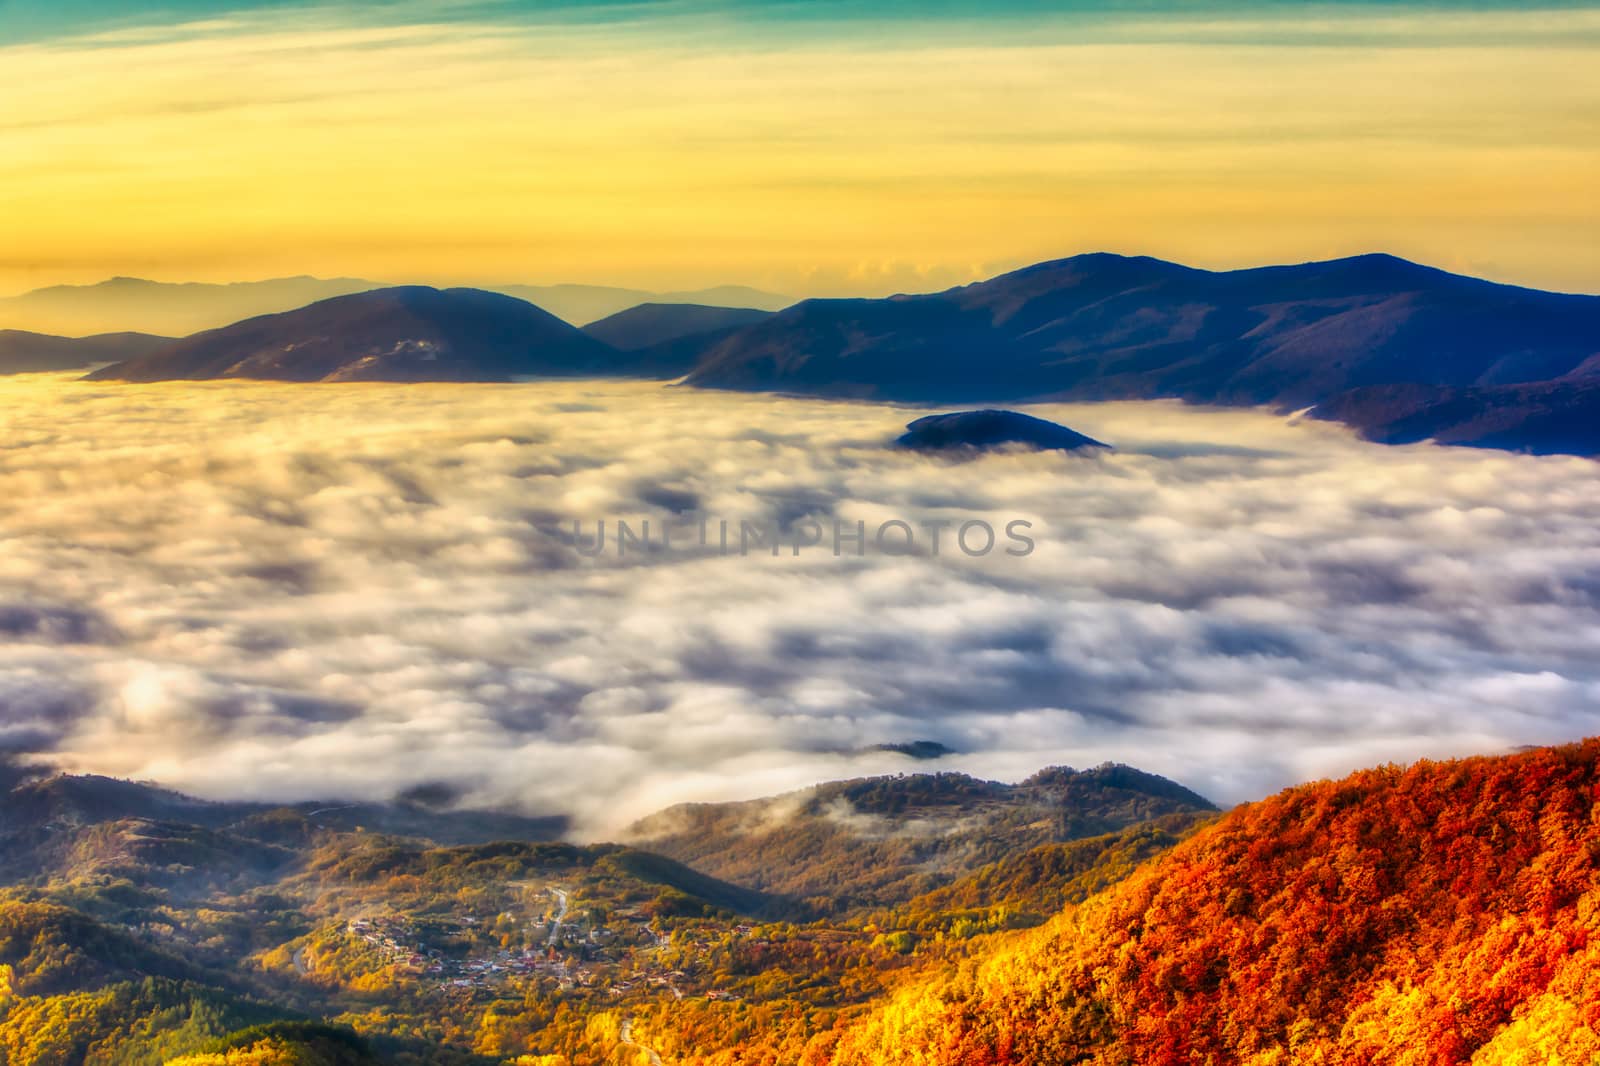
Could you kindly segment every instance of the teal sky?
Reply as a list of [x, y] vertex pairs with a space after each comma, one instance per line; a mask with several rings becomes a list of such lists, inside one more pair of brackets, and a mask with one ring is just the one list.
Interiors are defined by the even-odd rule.
[[[204, 20], [247, 11], [278, 12], [286, 18], [310, 11], [335, 11], [352, 20], [368, 22], [576, 21], [596, 23], [716, 20], [774, 34], [846, 33], [865, 24], [897, 28], [914, 33], [936, 30], [940, 25], [985, 23], [998, 35], [1043, 23], [1122, 32], [1141, 26], [1146, 34], [1160, 36], [1162, 21], [1175, 17], [1236, 24], [1233, 40], [1284, 43], [1294, 40], [1329, 42], [1370, 40], [1371, 30], [1340, 24], [1383, 15], [1426, 15], [1438, 20], [1434, 31], [1440, 40], [1456, 39], [1461, 29], [1451, 24], [1451, 15], [1592, 9], [1594, 4], [1562, 0], [1526, 4], [1488, 0], [1427, 0], [1399, 3], [1341, 0], [1306, 3], [1276, 0], [1214, 4], [1168, 0], [755, 0], [378, 0], [365, 3], [320, 3], [313, 0], [167, 0], [152, 5], [129, 0], [0, 0], [0, 41], [16, 42]], [[1285, 20], [1304, 24], [1300, 30], [1286, 29]]]

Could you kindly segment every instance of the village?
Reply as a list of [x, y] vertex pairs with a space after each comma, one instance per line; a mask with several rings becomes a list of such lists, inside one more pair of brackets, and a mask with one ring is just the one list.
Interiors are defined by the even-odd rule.
[[[588, 918], [569, 922], [570, 903], [566, 890], [551, 887], [548, 891], [557, 901], [557, 910], [523, 922], [521, 946], [462, 952], [462, 945], [478, 945], [484, 938], [483, 922], [475, 917], [415, 919], [398, 913], [349, 919], [343, 932], [377, 951], [384, 964], [425, 981], [433, 992], [458, 995], [499, 994], [509, 985], [542, 982], [561, 994], [586, 992], [619, 998], [654, 991], [681, 999], [691, 995], [728, 1003], [742, 998], [737, 993], [717, 988], [694, 990], [695, 980], [686, 970], [648, 962], [648, 957], [673, 945], [671, 935], [654, 929], [642, 913], [622, 909], [611, 916], [617, 924], [604, 926]], [[677, 946], [697, 955], [709, 950], [709, 942], [700, 937], [685, 937]], [[738, 925], [729, 931], [745, 936], [754, 932], [750, 925]], [[516, 919], [501, 914], [501, 922]]]

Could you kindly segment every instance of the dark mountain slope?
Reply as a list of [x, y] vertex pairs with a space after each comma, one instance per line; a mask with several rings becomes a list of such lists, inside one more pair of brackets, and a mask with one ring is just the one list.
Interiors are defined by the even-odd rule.
[[1380, 255], [1285, 267], [1210, 273], [1152, 259], [1094, 254], [1050, 262], [942, 293], [875, 300], [808, 300], [724, 338], [708, 340], [688, 381], [701, 386], [929, 402], [988, 402], [1031, 398], [1094, 399], [1172, 397], [1213, 404], [1266, 404], [1291, 409], [1329, 402], [1351, 389], [1398, 384], [1491, 388], [1590, 373], [1600, 352], [1600, 297], [1554, 294], [1484, 282]]
[[877, 397], [900, 400], [970, 402], [1035, 395], [1045, 387], [1031, 349], [995, 328], [986, 312], [965, 308], [941, 296], [864, 300], [808, 300], [705, 346], [687, 383], [704, 387], [795, 392], [838, 397]]
[[628, 309], [584, 327], [585, 333], [627, 354], [624, 359], [629, 372], [636, 376], [663, 379], [678, 378], [691, 371], [706, 345], [771, 316], [771, 311], [699, 305], [647, 303]]
[[700, 336], [750, 325], [770, 317], [771, 312], [747, 308], [730, 308], [688, 304], [644, 303], [584, 326], [583, 332], [621, 351], [633, 351], [692, 336]]
[[1492, 387], [1441, 387], [1421, 385], [1372, 386], [1343, 393], [1314, 409], [1315, 416], [1351, 425], [1376, 442], [1401, 444], [1433, 439], [1446, 444], [1463, 444], [1544, 454], [1600, 455], [1600, 376], [1574, 379], [1570, 377], [1559, 381]]
[[44, 372], [85, 368], [97, 363], [125, 360], [144, 355], [172, 343], [172, 339], [139, 333], [116, 333], [77, 338], [55, 336], [16, 330], [0, 330], [0, 374]]
[[407, 287], [371, 291], [329, 299], [292, 311], [250, 319], [221, 329], [202, 333], [91, 375], [99, 379], [137, 381], [187, 379], [246, 378], [287, 381], [506, 381], [525, 376], [583, 376], [616, 371], [614, 351], [555, 317], [522, 300], [478, 290]]
[[1381, 768], [1306, 786], [1236, 809], [1128, 878], [982, 963], [905, 992], [841, 1042], [831, 1060], [838, 1066], [938, 1063], [1031, 1064], [1047, 1062], [1149, 1063], [1427, 1062], [1441, 1064], [1600, 1061], [1600, 739], [1504, 757]]

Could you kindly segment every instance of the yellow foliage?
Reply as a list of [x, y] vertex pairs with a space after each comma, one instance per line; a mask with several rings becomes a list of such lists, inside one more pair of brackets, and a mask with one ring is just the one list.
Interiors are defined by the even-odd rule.
[[1577, 1005], [1563, 997], [1547, 994], [1538, 998], [1526, 1013], [1501, 1031], [1490, 1043], [1479, 1049], [1471, 1061], [1474, 1066], [1564, 1066], [1568, 1064], [1600, 1062], [1600, 1033], [1582, 1023]]
[[220, 1053], [188, 1055], [169, 1060], [166, 1066], [299, 1066], [300, 1061], [291, 1048], [274, 1041], [263, 1041], [246, 1048], [233, 1049]]

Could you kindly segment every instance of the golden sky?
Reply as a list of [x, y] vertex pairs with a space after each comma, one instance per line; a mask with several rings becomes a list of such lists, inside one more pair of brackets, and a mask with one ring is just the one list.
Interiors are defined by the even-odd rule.
[[1181, 7], [1158, 19], [848, 20], [786, 28], [721, 14], [593, 20], [482, 15], [451, 19], [427, 5], [397, 8], [387, 19], [355, 18], [341, 8], [215, 12], [189, 20], [0, 40], [0, 294], [127, 273], [166, 280], [237, 280], [303, 273], [431, 282], [590, 282], [666, 289], [739, 282], [802, 296], [937, 288], [1041, 259], [1093, 250], [1145, 253], [1217, 268], [1385, 250], [1460, 271], [1562, 290], [1600, 292], [1600, 10], [1342, 11], [1322, 18], [1284, 16], [1281, 5], [1218, 22]]

